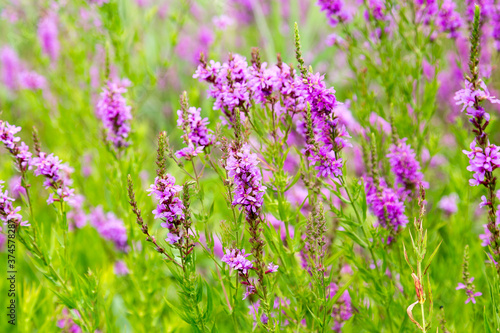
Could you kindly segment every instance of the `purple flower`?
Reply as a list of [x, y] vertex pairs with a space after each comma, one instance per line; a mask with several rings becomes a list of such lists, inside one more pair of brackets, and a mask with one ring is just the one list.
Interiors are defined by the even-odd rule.
[[9, 184], [9, 189], [12, 195], [15, 199], [19, 198], [22, 196], [26, 196], [26, 190], [22, 185], [22, 177], [20, 176], [14, 176], [10, 179]]
[[16, 161], [18, 169], [22, 173], [31, 168], [31, 158], [32, 154], [29, 152], [29, 148], [24, 142], [20, 142], [20, 138], [14, 135], [18, 133], [22, 128], [11, 125], [7, 122], [0, 120], [0, 140], [5, 146], [9, 151]]
[[[353, 311], [351, 299], [348, 290], [345, 290], [341, 296], [334, 305], [332, 311], [332, 316], [334, 319], [334, 325], [333, 330], [336, 332], [341, 332], [341, 329], [345, 321], [349, 320], [353, 316]], [[329, 298], [333, 298], [337, 293], [340, 287], [335, 283], [331, 283], [329, 287]]]
[[256, 290], [254, 286], [253, 285], [250, 285], [246, 286], [245, 292], [243, 296], [242, 300], [244, 300], [250, 296], [250, 295], [255, 294]]
[[265, 272], [266, 274], [273, 273], [277, 272], [279, 267], [278, 265], [274, 265], [272, 261], [267, 267], [269, 269]]
[[438, 203], [438, 207], [448, 214], [452, 214], [456, 213], [458, 209], [457, 207], [457, 203], [459, 199], [458, 195], [455, 193], [453, 193], [447, 196], [443, 196], [439, 202]]
[[404, 213], [405, 209], [404, 203], [400, 199], [399, 195], [392, 189], [388, 187], [384, 180], [381, 177], [379, 187], [374, 184], [371, 178], [367, 177], [365, 180], [366, 184], [366, 200], [371, 212], [374, 214], [377, 219], [376, 226], [380, 225], [390, 230], [397, 232], [399, 227], [403, 227], [408, 223], [408, 219]]
[[172, 245], [178, 242], [181, 238], [181, 237], [177, 235], [172, 233], [168, 233], [167, 236], [167, 238], [165, 239], [168, 243]]
[[15, 50], [8, 46], [3, 46], [0, 50], [0, 60], [2, 68], [2, 80], [5, 86], [12, 90], [16, 90], [18, 87], [18, 75], [22, 68], [21, 63], [17, 54]]
[[469, 182], [471, 186], [476, 186], [482, 184], [485, 180], [485, 172], [491, 172], [500, 166], [500, 148], [492, 144], [488, 144], [488, 145], [484, 150], [480, 147], [476, 145], [475, 139], [470, 146], [471, 151], [464, 150], [463, 153], [467, 155], [469, 159], [469, 165], [467, 168], [468, 171], [474, 172], [473, 177]]
[[332, 177], [335, 179], [342, 175], [343, 160], [339, 157], [339, 152], [345, 147], [350, 146], [346, 138], [351, 138], [344, 125], [340, 123], [334, 112], [340, 104], [336, 100], [334, 88], [327, 88], [324, 82], [324, 77], [319, 74], [308, 73], [307, 77], [301, 81], [298, 91], [304, 103], [308, 103], [310, 109], [312, 133], [309, 133], [309, 129], [305, 129], [306, 123], [302, 124], [300, 130], [305, 133], [307, 143], [306, 148], [306, 153], [309, 159], [315, 167], [320, 177]]
[[33, 71], [24, 71], [19, 74], [19, 81], [20, 85], [22, 88], [35, 91], [36, 90], [41, 90], [45, 88], [47, 83], [45, 77]]
[[7, 149], [11, 150], [15, 148], [16, 144], [20, 141], [20, 138], [14, 135], [17, 133], [21, 130], [21, 127], [16, 127], [15, 125], [11, 125], [7, 122], [3, 121], [0, 120], [0, 139]]
[[213, 144], [214, 137], [206, 127], [209, 123], [208, 118], [202, 118], [200, 114], [201, 109], [199, 108], [190, 107], [187, 111], [179, 110], [177, 111], [178, 117], [177, 126], [184, 130], [183, 140], [184, 138], [184, 143], [188, 144], [188, 147], [182, 149], [175, 153], [177, 157], [185, 157], [188, 159], [197, 155], [203, 151], [204, 147]]
[[234, 24], [234, 20], [230, 17], [225, 15], [219, 15], [221, 16], [214, 17], [212, 20], [213, 23], [218, 30], [222, 30], [222, 31], [226, 30], [227, 27], [232, 25]]
[[115, 262], [114, 267], [114, 271], [115, 275], [120, 276], [128, 275], [129, 274], [129, 270], [125, 262], [121, 260], [119, 260]]
[[169, 229], [169, 233], [167, 237], [166, 241], [172, 245], [178, 242], [181, 238], [181, 231], [179, 227], [181, 223], [185, 220], [185, 216], [184, 211], [185, 207], [181, 199], [176, 195], [182, 191], [182, 186], [175, 185], [175, 178], [169, 174], [167, 174], [162, 177], [156, 177], [155, 182], [148, 191], [158, 200], [158, 204], [153, 213], [156, 219], [163, 219], [162, 227]]
[[[76, 325], [71, 317], [67, 308], [64, 308], [62, 312], [62, 319], [57, 320], [57, 327], [62, 329], [64, 332], [73, 333], [81, 333], [82, 329], [77, 325]], [[77, 310], [75, 309], [74, 309], [70, 311], [72, 311], [74, 315], [75, 315], [80, 318], [81, 318], [81, 316]]]
[[405, 196], [411, 196], [412, 192], [423, 182], [423, 175], [421, 171], [420, 163], [418, 161], [415, 153], [409, 144], [406, 143], [407, 139], [398, 140], [397, 144], [392, 144], [389, 150], [389, 154], [386, 155], [391, 166], [391, 171], [394, 172], [396, 185], [401, 186]]
[[125, 79], [124, 80], [110, 81], [107, 84], [103, 89], [96, 107], [96, 114], [101, 120], [107, 132], [107, 140], [113, 144], [117, 148], [127, 147], [129, 143], [127, 140], [131, 129], [129, 123], [132, 118], [131, 107], [127, 105], [127, 102], [123, 94], [127, 92], [127, 88], [131, 82]]
[[478, 111], [474, 106], [476, 99], [480, 102], [486, 100], [490, 101], [491, 103], [500, 104], [500, 100], [491, 95], [487, 87], [483, 81], [480, 81], [479, 89], [474, 90], [472, 83], [466, 80], [465, 83], [465, 88], [457, 91], [454, 98], [457, 102], [455, 103], [458, 105], [463, 105], [462, 112], [466, 110], [467, 115], [477, 118], [481, 118], [484, 117], [488, 121], [490, 117], [488, 113], [485, 113], [481, 107]]
[[418, 23], [419, 22], [421, 22], [427, 25], [429, 25], [436, 15], [438, 11], [438, 4], [436, 0], [415, 0], [415, 4], [417, 8], [417, 12], [416, 14]]
[[222, 257], [221, 261], [227, 264], [231, 269], [236, 270], [245, 275], [248, 273], [248, 270], [253, 269], [253, 263], [246, 258], [251, 254], [245, 254], [245, 250], [231, 249], [227, 249], [226, 254]]
[[67, 217], [69, 224], [69, 230], [73, 230], [75, 227], [79, 229], [84, 227], [87, 224], [88, 218], [87, 214], [83, 211], [83, 203], [85, 199], [82, 195], [76, 195], [68, 200], [68, 204], [72, 209], [67, 213]]
[[447, 32], [450, 39], [451, 38], [457, 38], [459, 35], [459, 30], [462, 25], [462, 20], [458, 12], [455, 11], [455, 7], [456, 5], [453, 0], [444, 0], [444, 1], [439, 11], [437, 19], [437, 25], [440, 32]]
[[14, 199], [10, 197], [7, 190], [3, 191], [4, 186], [3, 185], [4, 181], [0, 181], [0, 221], [2, 221], [6, 224], [13, 223], [17, 226], [31, 226], [25, 221], [21, 221], [22, 217], [19, 213], [21, 209], [20, 207], [14, 208], [13, 203]]
[[101, 236], [103, 238], [106, 240], [112, 241], [118, 250], [122, 252], [128, 252], [129, 247], [127, 241], [127, 231], [125, 226], [122, 220], [118, 219], [112, 212], [104, 213], [102, 206], [98, 206], [92, 210], [89, 216], [90, 223], [98, 232]]
[[60, 50], [60, 46], [58, 38], [57, 16], [54, 12], [50, 12], [41, 19], [38, 26], [38, 38], [41, 46], [44, 53], [48, 55], [51, 59], [53, 61], [57, 60]]
[[372, 16], [374, 20], [379, 21], [384, 21], [388, 20], [388, 16], [387, 16], [383, 13], [386, 11], [385, 4], [383, 0], [369, 0], [367, 1], [368, 9], [365, 13], [365, 18], [368, 22]]
[[245, 58], [237, 54], [233, 55], [231, 54], [229, 60], [221, 65], [211, 60], [210, 65], [203, 63], [199, 65], [193, 77], [208, 82], [212, 85], [207, 94], [215, 99], [213, 109], [222, 111], [230, 124], [234, 124], [235, 120], [234, 112], [236, 107], [242, 110], [248, 108], [250, 103], [250, 96], [249, 89], [247, 85], [247, 81], [249, 77], [248, 68], [248, 64]]
[[259, 169], [257, 166], [259, 162], [256, 154], [251, 153], [248, 145], [245, 145], [237, 151], [231, 151], [226, 163], [226, 168], [229, 177], [234, 179], [234, 198], [232, 204], [244, 208], [247, 213], [257, 215], [263, 203], [263, 198], [266, 188], [262, 184], [262, 177]]
[[465, 290], [468, 297], [465, 302], [465, 304], [472, 302], [473, 304], [477, 304], [476, 303], [475, 297], [479, 297], [483, 294], [480, 292], [476, 292], [474, 291], [475, 287], [472, 282], [475, 280], [472, 276], [467, 282], [467, 284], [462, 283], [458, 283], [458, 285], [456, 288], [456, 290], [466, 289]]
[[[45, 178], [44, 185], [46, 189], [52, 188], [55, 192], [51, 193], [47, 202], [49, 205], [55, 201], [68, 201], [74, 194], [74, 190], [70, 188], [72, 182], [70, 175], [74, 170], [66, 164], [63, 164], [59, 158], [53, 154], [48, 155], [42, 151], [39, 156], [31, 159], [30, 164], [31, 166], [35, 167], [34, 175], [39, 176], [44, 176]], [[58, 197], [54, 197], [55, 194]]]
[[351, 21], [353, 15], [346, 7], [344, 1], [340, 0], [318, 0], [317, 4], [320, 8], [320, 10], [325, 12], [326, 15], [331, 26], [335, 27], [338, 23]]

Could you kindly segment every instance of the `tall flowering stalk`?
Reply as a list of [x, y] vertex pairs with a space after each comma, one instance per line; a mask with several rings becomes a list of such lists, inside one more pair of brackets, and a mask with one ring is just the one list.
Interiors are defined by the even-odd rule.
[[466, 293], [467, 297], [465, 304], [471, 302], [476, 305], [476, 297], [482, 296], [482, 292], [475, 292], [475, 285], [473, 284], [474, 278], [470, 276], [469, 269], [469, 247], [467, 244], [464, 250], [463, 265], [463, 273], [462, 275], [463, 283], [459, 283], [455, 290], [460, 290], [464, 289]]
[[234, 195], [232, 205], [237, 206], [244, 210], [248, 228], [251, 237], [250, 242], [252, 245], [252, 251], [255, 261], [255, 267], [260, 283], [265, 289], [264, 282], [265, 265], [263, 261], [263, 252], [264, 242], [261, 238], [261, 226], [260, 228], [261, 218], [260, 213], [263, 202], [264, 193], [266, 188], [262, 184], [262, 177], [259, 169], [257, 166], [259, 162], [256, 154], [250, 152], [250, 147], [246, 144], [241, 145], [233, 144], [229, 149], [229, 155], [227, 159], [225, 168], [228, 172], [228, 176], [232, 179]]
[[465, 110], [473, 127], [473, 131], [475, 138], [470, 145], [471, 151], [463, 151], [468, 156], [470, 165], [467, 170], [474, 172], [473, 177], [469, 182], [471, 186], [477, 186], [481, 185], [485, 187], [487, 191], [485, 206], [488, 208], [488, 228], [491, 233], [491, 239], [490, 243], [493, 253], [493, 262], [495, 265], [498, 273], [500, 276], [500, 231], [496, 223], [497, 217], [496, 202], [496, 190], [495, 192], [497, 178], [493, 175], [493, 171], [500, 166], [500, 147], [490, 143], [488, 134], [485, 132], [490, 120], [490, 116], [484, 109], [482, 105], [483, 101], [488, 100], [492, 103], [500, 103], [495, 97], [491, 96], [485, 84], [479, 77], [479, 70], [481, 26], [481, 22], [480, 7], [476, 5], [474, 15], [474, 22], [472, 28], [470, 40], [471, 43], [469, 68], [471, 75], [466, 77], [465, 88], [457, 92], [455, 96], [458, 105], [463, 105], [462, 111]]
[[182, 275], [175, 274], [179, 284], [179, 293], [183, 302], [181, 306], [184, 310], [186, 315], [186, 321], [195, 327], [197, 331], [206, 332], [209, 319], [210, 306], [203, 310], [200, 296], [203, 292], [203, 285], [200, 277], [196, 275], [195, 264], [196, 264], [194, 251], [195, 243], [195, 232], [192, 227], [189, 189], [193, 182], [188, 182], [181, 186], [175, 184], [175, 178], [171, 175], [166, 173], [166, 166], [165, 151], [167, 147], [166, 135], [163, 131], [159, 136], [158, 141], [157, 168], [157, 176], [154, 183], [150, 187], [149, 191], [158, 201], [157, 207], [153, 212], [156, 218], [162, 220], [161, 227], [168, 229], [166, 241], [172, 249], [179, 250], [180, 262], [174, 258], [167, 249], [161, 246], [154, 237], [150, 235], [147, 224], [142, 219], [141, 212], [138, 208], [130, 174], [128, 178], [128, 188], [129, 202], [136, 217], [141, 230], [146, 236], [146, 240], [153, 243], [157, 251], [162, 254], [182, 270]]
[[366, 194], [366, 200], [370, 211], [374, 214], [377, 219], [376, 226], [381, 226], [389, 231], [389, 235], [387, 239], [388, 244], [392, 243], [396, 236], [408, 222], [408, 218], [405, 214], [405, 205], [396, 191], [386, 183], [386, 182], [378, 173], [378, 166], [375, 148], [375, 139], [372, 137], [370, 169], [370, 176], [365, 178]]
[[[424, 282], [424, 278], [429, 268], [431, 263], [441, 244], [438, 245], [429, 258], [426, 264], [423, 262], [427, 253], [427, 230], [424, 229], [423, 225], [423, 221], [425, 213], [425, 192], [421, 184], [420, 186], [420, 193], [418, 198], [419, 216], [414, 219], [415, 234], [410, 233], [415, 260], [417, 264], [416, 271], [413, 267], [408, 256], [405, 246], [403, 245], [405, 259], [412, 271], [411, 275], [414, 283], [417, 299], [417, 301], [408, 306], [407, 311], [408, 315], [413, 323], [424, 333], [429, 331], [431, 324], [433, 308], [433, 301], [429, 278], [427, 280], [427, 289]], [[420, 323], [415, 319], [412, 313], [413, 307], [420, 303], [422, 322]], [[424, 305], [427, 299], [429, 299], [429, 315], [426, 322], [425, 308]]]
[[[233, 268], [237, 270], [241, 279], [241, 283], [247, 286], [244, 298], [257, 293], [261, 301], [267, 318], [270, 318], [270, 307], [267, 288], [264, 278], [266, 274], [273, 273], [278, 270], [278, 266], [271, 263], [266, 266], [264, 259], [264, 242], [262, 238], [262, 229], [261, 224], [263, 221], [261, 214], [264, 196], [266, 188], [262, 183], [262, 176], [258, 166], [259, 162], [256, 154], [252, 153], [248, 144], [242, 141], [243, 137], [242, 126], [237, 115], [235, 126], [234, 125], [236, 139], [224, 149], [225, 155], [222, 161], [230, 181], [226, 183], [232, 188], [233, 194], [233, 198], [232, 205], [240, 208], [244, 213], [248, 231], [250, 235], [249, 241], [252, 248], [252, 253], [254, 260], [251, 262], [247, 260], [244, 250], [234, 249], [226, 253], [224, 260], [232, 267], [230, 263], [232, 259], [239, 260], [247, 266], [244, 270]], [[255, 270], [257, 277], [256, 283], [249, 279], [248, 269]], [[264, 324], [268, 330], [274, 331], [275, 327], [275, 321], [271, 319], [271, 322], [265, 322]]]

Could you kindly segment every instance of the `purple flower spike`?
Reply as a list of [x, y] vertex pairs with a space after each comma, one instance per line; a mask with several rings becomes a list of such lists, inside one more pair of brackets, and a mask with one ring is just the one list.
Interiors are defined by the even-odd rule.
[[177, 111], [178, 117], [177, 126], [183, 129], [184, 133], [183, 137], [184, 141], [188, 146], [176, 152], [177, 158], [184, 157], [188, 160], [201, 153], [206, 146], [213, 144], [214, 137], [206, 127], [209, 123], [208, 118], [202, 118], [200, 114], [201, 110], [200, 108], [190, 107], [187, 111], [179, 110]]
[[59, 55], [60, 50], [60, 46], [58, 38], [58, 28], [57, 24], [58, 19], [56, 13], [51, 12], [44, 17], [43, 17], [39, 23], [38, 30], [38, 36], [43, 52], [50, 57], [52, 61], [56, 61]]
[[130, 84], [130, 81], [126, 80], [109, 81], [103, 89], [96, 107], [96, 113], [103, 123], [107, 133], [107, 140], [113, 144], [117, 148], [127, 147], [129, 144], [128, 137], [131, 130], [129, 121], [132, 120], [131, 107], [127, 105], [127, 102], [123, 94], [127, 92], [127, 88]]
[[437, 19], [437, 25], [440, 32], [444, 32], [448, 33], [449, 38], [456, 38], [460, 36], [459, 31], [462, 25], [462, 20], [458, 12], [455, 11], [456, 5], [453, 0], [444, 0], [444, 1], [439, 11]]
[[405, 209], [404, 202], [400, 201], [399, 195], [391, 188], [388, 187], [384, 180], [381, 177], [378, 189], [371, 178], [366, 178], [366, 190], [367, 202], [371, 212], [377, 217], [377, 226], [380, 225], [385, 228], [397, 232], [399, 227], [403, 227], [408, 223], [408, 219], [404, 213]]
[[228, 176], [234, 179], [234, 183], [235, 187], [234, 192], [234, 198], [232, 203], [234, 206], [239, 205], [246, 210], [247, 214], [257, 214], [263, 203], [264, 192], [266, 188], [262, 184], [262, 177], [259, 169], [257, 166], [259, 162], [256, 154], [251, 153], [248, 145], [245, 145], [236, 152], [231, 151], [228, 160], [227, 158], [226, 170], [228, 170]]
[[351, 20], [353, 15], [351, 11], [346, 8], [344, 1], [340, 0], [318, 0], [318, 5], [321, 11], [324, 11], [326, 15], [331, 26], [335, 27], [339, 23], [343, 22], [347, 22]]
[[175, 185], [175, 178], [169, 174], [167, 174], [162, 177], [156, 177], [155, 182], [148, 191], [158, 200], [158, 204], [153, 213], [156, 219], [163, 219], [162, 227], [169, 229], [166, 241], [170, 244], [173, 245], [179, 242], [182, 237], [181, 230], [179, 227], [185, 219], [184, 211], [185, 207], [181, 199], [177, 196], [182, 190], [182, 186]]
[[122, 252], [128, 252], [129, 247], [127, 241], [127, 231], [125, 226], [122, 220], [118, 219], [112, 212], [105, 213], [100, 205], [91, 212], [89, 216], [90, 224], [96, 228], [101, 237], [107, 240], [112, 241], [117, 249]]
[[391, 166], [391, 169], [395, 176], [395, 180], [397, 187], [401, 186], [404, 194], [404, 197], [411, 196], [414, 190], [418, 188], [419, 184], [423, 182], [423, 175], [421, 171], [420, 163], [418, 161], [415, 153], [409, 144], [406, 143], [407, 139], [405, 137], [396, 144], [391, 145], [387, 157]]

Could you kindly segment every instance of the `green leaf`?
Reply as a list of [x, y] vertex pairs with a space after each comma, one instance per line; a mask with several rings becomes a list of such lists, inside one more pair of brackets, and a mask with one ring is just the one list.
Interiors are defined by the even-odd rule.
[[441, 244], [442, 244], [442, 241], [441, 241], [433, 252], [430, 257], [427, 265], [424, 271], [424, 275], [425, 275], [430, 266], [431, 263], [434, 257], [437, 253], [438, 249], [439, 249]]

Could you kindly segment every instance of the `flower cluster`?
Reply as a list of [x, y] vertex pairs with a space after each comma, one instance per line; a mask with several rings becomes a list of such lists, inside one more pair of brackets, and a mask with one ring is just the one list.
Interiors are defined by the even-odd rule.
[[14, 135], [18, 133], [22, 128], [11, 125], [7, 122], [0, 120], [0, 140], [5, 146], [9, 151], [16, 161], [19, 171], [24, 172], [30, 167], [30, 162], [32, 154], [29, 152], [29, 148], [24, 142], [20, 142], [20, 138]]
[[98, 232], [103, 238], [107, 240], [112, 241], [117, 249], [118, 250], [123, 252], [127, 252], [129, 248], [127, 241], [127, 231], [125, 226], [122, 220], [118, 219], [112, 212], [105, 213], [100, 205], [92, 210], [89, 216], [90, 223]]
[[236, 151], [231, 150], [226, 163], [226, 168], [229, 177], [234, 179], [234, 198], [232, 204], [235, 206], [239, 205], [246, 210], [247, 215], [258, 215], [258, 214], [263, 203], [263, 199], [266, 187], [262, 185], [262, 178], [258, 165], [257, 155], [250, 152], [250, 147], [245, 145]]
[[451, 194], [447, 196], [443, 196], [439, 202], [438, 203], [438, 207], [442, 210], [447, 214], [452, 214], [456, 213], [458, 209], [457, 204], [459, 200], [459, 196], [455, 193], [451, 193]]
[[177, 125], [184, 131], [183, 140], [188, 146], [180, 150], [175, 153], [178, 158], [183, 157], [190, 159], [202, 152], [205, 147], [213, 144], [214, 137], [206, 127], [209, 123], [208, 118], [202, 118], [200, 114], [202, 110], [199, 108], [191, 107], [186, 110], [182, 109], [177, 111], [178, 117]]
[[[368, 206], [377, 219], [377, 222], [376, 226], [380, 225], [388, 229], [392, 232], [396, 233], [400, 227], [404, 227], [408, 223], [408, 219], [404, 213], [405, 209], [404, 202], [400, 200], [400, 198], [396, 191], [389, 187], [387, 185], [383, 178], [380, 178], [378, 185], [373, 182], [372, 178], [368, 177], [365, 179], [366, 185], [366, 198]], [[388, 243], [390, 243], [392, 239], [388, 239]]]
[[222, 64], [212, 61], [207, 65], [203, 59], [193, 77], [211, 83], [212, 85], [208, 92], [209, 96], [215, 99], [213, 109], [222, 111], [226, 116], [230, 124], [235, 124], [236, 119], [234, 115], [235, 109], [238, 108], [242, 111], [248, 109], [250, 101], [250, 96], [247, 84], [248, 76], [248, 64], [246, 60], [243, 56], [237, 54], [233, 55], [231, 54], [228, 61]]
[[365, 18], [368, 22], [372, 17], [375, 21], [384, 21], [388, 20], [388, 16], [384, 13], [386, 11], [385, 2], [381, 0], [369, 0], [367, 1], [367, 5], [368, 9], [365, 12]]
[[339, 155], [340, 152], [344, 147], [351, 146], [346, 139], [350, 137], [344, 125], [340, 123], [333, 111], [341, 104], [337, 102], [335, 95], [335, 90], [332, 88], [327, 88], [324, 81], [324, 77], [319, 74], [308, 73], [306, 78], [303, 80], [299, 90], [300, 94], [308, 106], [305, 116], [306, 120], [306, 154], [318, 172], [318, 176], [325, 177], [332, 177], [335, 179], [342, 175], [343, 162]]
[[484, 108], [476, 104], [478, 103], [487, 100], [495, 104], [500, 104], [500, 100], [495, 97], [491, 95], [485, 83], [481, 80], [479, 83], [479, 89], [475, 88], [472, 82], [465, 80], [465, 88], [457, 91], [454, 98], [457, 102], [455, 103], [458, 105], [463, 105], [461, 112], [465, 110], [467, 115], [473, 118], [470, 122], [477, 121], [484, 118], [488, 122], [490, 118], [490, 115], [484, 111]]
[[5, 46], [0, 49], [0, 61], [2, 69], [2, 80], [6, 87], [12, 90], [23, 89], [34, 90], [45, 89], [47, 86], [47, 81], [44, 76], [41, 75], [34, 71], [26, 69], [25, 67], [19, 58], [15, 50], [8, 46]]
[[438, 28], [440, 32], [444, 32], [448, 33], [449, 38], [455, 38], [459, 37], [459, 30], [463, 24], [459, 13], [455, 11], [456, 5], [453, 0], [444, 0], [438, 13], [437, 22]]
[[338, 23], [347, 22], [351, 20], [354, 15], [347, 9], [343, 0], [318, 0], [318, 5], [321, 11], [324, 11], [326, 15], [331, 26], [335, 27]]
[[157, 206], [153, 213], [156, 219], [162, 219], [164, 222], [160, 225], [169, 230], [166, 241], [171, 244], [177, 243], [182, 238], [182, 230], [180, 226], [185, 217], [184, 211], [185, 207], [181, 199], [176, 195], [182, 191], [182, 186], [175, 185], [175, 179], [171, 174], [167, 174], [162, 177], [156, 177], [154, 184], [151, 185], [148, 191], [159, 201]]
[[77, 194], [68, 201], [68, 205], [72, 208], [67, 214], [67, 218], [69, 223], [69, 231], [73, 230], [75, 227], [79, 229], [83, 227], [87, 224], [88, 218], [87, 214], [83, 211], [83, 203], [85, 199], [82, 195]]
[[462, 283], [458, 283], [458, 285], [456, 288], [456, 290], [466, 289], [465, 290], [467, 297], [465, 304], [471, 302], [475, 305], [476, 301], [475, 297], [481, 296], [483, 294], [480, 292], [475, 292], [475, 286], [473, 285], [474, 277], [472, 277], [465, 283], [467, 284]]
[[[57, 327], [63, 330], [63, 332], [74, 333], [81, 333], [82, 329], [75, 323], [71, 317], [67, 308], [62, 309], [62, 318], [57, 321]], [[81, 316], [77, 309], [73, 309], [75, 310], [71, 310], [77, 317], [81, 318]]]
[[117, 148], [127, 147], [129, 144], [127, 140], [131, 129], [129, 123], [132, 118], [131, 107], [127, 105], [127, 102], [123, 94], [127, 92], [127, 87], [130, 86], [130, 81], [126, 80], [111, 81], [111, 79], [103, 89], [96, 107], [96, 113], [103, 123], [107, 133], [107, 140], [113, 144]]
[[38, 26], [38, 36], [41, 47], [44, 53], [48, 55], [51, 59], [53, 61], [57, 60], [60, 50], [60, 46], [58, 38], [58, 29], [57, 22], [58, 18], [56, 14], [52, 12], [50, 12], [41, 19]]
[[221, 64], [212, 60], [208, 65], [203, 58], [193, 77], [211, 84], [207, 94], [215, 99], [214, 110], [221, 110], [225, 116], [230, 125], [234, 125], [236, 121], [235, 111], [236, 107], [242, 112], [241, 119], [245, 119], [245, 115], [249, 108], [251, 100], [261, 105], [268, 103], [279, 114], [283, 108], [291, 112], [303, 110], [305, 106], [303, 97], [299, 89], [303, 85], [301, 77], [278, 57], [278, 64], [271, 66], [260, 62], [258, 50], [252, 50], [252, 63], [250, 67], [245, 58], [239, 55], [230, 55], [228, 62]]
[[31, 158], [30, 165], [35, 167], [34, 174], [37, 176], [41, 176], [45, 177], [44, 185], [47, 189], [51, 188], [55, 191], [50, 195], [46, 203], [51, 204], [56, 201], [68, 201], [74, 194], [74, 190], [69, 187], [72, 185], [72, 180], [69, 175], [74, 171], [69, 165], [63, 163], [58, 157], [53, 154], [48, 155], [44, 152], [40, 152], [39, 156]]
[[251, 254], [245, 254], [245, 250], [229, 249], [231, 250], [226, 250], [226, 254], [222, 257], [221, 261], [227, 264], [232, 269], [242, 273], [243, 275], [247, 274], [250, 269], [253, 269], [253, 263], [246, 258]]
[[[334, 305], [332, 311], [332, 317], [334, 318], [334, 322], [333, 331], [337, 332], [341, 332], [344, 322], [348, 321], [353, 315], [353, 311], [350, 294], [346, 289]], [[331, 283], [329, 287], [329, 298], [333, 298], [337, 293], [340, 287], [335, 283]]]
[[[286, 310], [290, 307], [290, 300], [285, 298], [275, 297], [273, 304], [273, 310], [270, 314], [271, 318], [281, 319], [280, 327], [284, 327], [288, 326], [291, 322], [286, 318], [288, 318]], [[253, 317], [254, 323], [254, 328], [257, 327], [259, 320], [265, 325], [269, 322], [269, 318], [265, 312], [261, 309], [260, 299], [248, 306], [249, 310], [249, 315]], [[259, 317], [259, 312], [261, 313]]]
[[13, 223], [17, 226], [29, 226], [28, 222], [22, 222], [22, 217], [19, 213], [21, 209], [20, 207], [14, 208], [13, 204], [14, 200], [13, 198], [9, 197], [9, 194], [7, 190], [3, 191], [4, 186], [3, 185], [3, 181], [0, 181], [0, 220], [7, 224], [8, 223]]
[[21, 66], [20, 61], [17, 54], [15, 50], [8, 46], [3, 46], [0, 51], [0, 61], [2, 65], [2, 80], [5, 85], [12, 90], [17, 89], [18, 85], [18, 74], [20, 70]]
[[423, 181], [423, 176], [420, 165], [413, 150], [410, 145], [406, 143], [407, 138], [400, 140], [396, 144], [392, 144], [389, 150], [389, 154], [386, 155], [391, 166], [391, 170], [395, 177], [395, 184], [402, 187], [402, 193], [404, 197], [409, 196], [414, 192]]
[[245, 254], [245, 250], [231, 249], [226, 249], [226, 254], [222, 257], [221, 261], [225, 263], [232, 269], [238, 272], [238, 274], [241, 279], [241, 283], [246, 286], [246, 290], [244, 294], [243, 300], [256, 292], [256, 288], [254, 282], [250, 280], [249, 275], [249, 270], [255, 269], [252, 261], [245, 259], [252, 254]]
[[480, 147], [476, 145], [476, 140], [474, 140], [470, 146], [471, 151], [462, 151], [468, 156], [470, 165], [467, 168], [468, 171], [474, 172], [473, 177], [469, 182], [471, 186], [476, 186], [487, 183], [485, 176], [486, 172], [491, 172], [500, 166], [500, 148], [495, 145], [489, 143], [484, 150]]
[[436, 0], [415, 0], [415, 4], [417, 8], [417, 12], [416, 14], [417, 18], [417, 22], [421, 22], [427, 25], [429, 25], [437, 13], [438, 11], [438, 4]]

